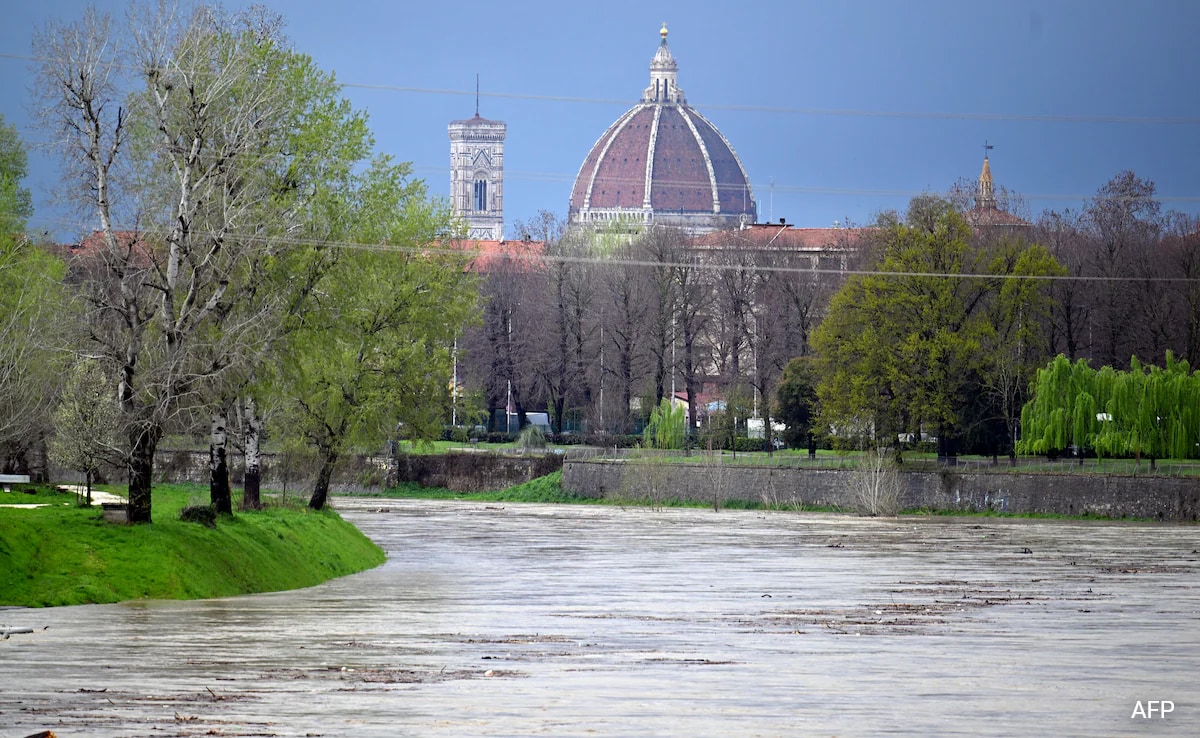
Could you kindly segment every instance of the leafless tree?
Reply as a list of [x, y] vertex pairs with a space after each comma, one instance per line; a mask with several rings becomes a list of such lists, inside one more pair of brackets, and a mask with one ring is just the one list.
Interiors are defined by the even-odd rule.
[[588, 262], [591, 251], [589, 239], [579, 233], [567, 234], [563, 222], [544, 210], [536, 220], [518, 225], [519, 230], [543, 241], [546, 257], [531, 275], [538, 286], [524, 294], [538, 327], [529, 337], [530, 349], [529, 359], [536, 372], [540, 393], [545, 395], [549, 404], [551, 427], [555, 433], [564, 433], [564, 419], [567, 411], [590, 407], [593, 399], [593, 386], [597, 379], [595, 335], [599, 326], [594, 315], [596, 291], [594, 267]]
[[848, 482], [857, 512], [861, 515], [874, 517], [895, 516], [899, 510], [901, 481], [894, 456], [886, 449], [872, 447], [863, 452], [855, 468], [849, 472]]
[[[1089, 295], [1090, 285], [1082, 280], [1068, 279], [1055, 281], [1051, 286], [1052, 306], [1047, 326], [1047, 347], [1051, 355], [1062, 353], [1073, 361], [1090, 351], [1090, 338], [1089, 333], [1091, 302]], [[1048, 211], [1035, 223], [1034, 240], [1044, 245], [1064, 268], [1068, 277], [1077, 277], [1085, 275], [1089, 261], [1089, 243], [1077, 213], [1067, 210], [1062, 213]]]
[[475, 267], [484, 273], [480, 288], [483, 307], [480, 324], [467, 328], [460, 344], [460, 367], [466, 380], [483, 391], [488, 413], [487, 431], [492, 432], [508, 432], [508, 424], [497, 424], [497, 412], [502, 409], [517, 416], [517, 429], [527, 424], [527, 414], [535, 393], [537, 374], [533, 361], [533, 342], [538, 330], [536, 296], [542, 279], [538, 274], [539, 264], [514, 253], [502, 252]]
[[603, 338], [602, 357], [607, 356], [609, 360], [603, 362], [603, 381], [610, 377], [615, 384], [615, 408], [603, 408], [607, 422], [605, 429], [623, 433], [630, 432], [629, 418], [633, 399], [644, 376], [643, 345], [648, 333], [647, 319], [651, 309], [647, 295], [650, 280], [640, 279], [641, 268], [628, 263], [633, 257], [633, 246], [624, 245], [617, 248], [600, 272], [600, 309]]
[[700, 267], [697, 256], [682, 251], [683, 258], [676, 262], [671, 272], [676, 294], [675, 322], [677, 326], [680, 357], [677, 369], [683, 381], [688, 403], [688, 438], [695, 437], [698, 417], [698, 399], [702, 389], [702, 378], [709, 370], [704, 343], [714, 298], [713, 288]]
[[646, 315], [647, 319], [644, 345], [651, 370], [653, 393], [653, 405], [657, 406], [669, 393], [671, 377], [675, 370], [676, 313], [679, 298], [674, 265], [684, 258], [685, 239], [682, 233], [674, 229], [655, 227], [647, 230], [635, 243], [635, 260], [651, 264], [640, 268], [639, 278], [644, 280], [643, 293], [648, 299]]
[[202, 5], [190, 14], [164, 2], [134, 7], [123, 27], [90, 8], [77, 23], [50, 22], [34, 39], [42, 61], [38, 86], [43, 119], [73, 178], [67, 196], [91, 207], [101, 227], [84, 257], [94, 262], [85, 288], [91, 308], [88, 323], [91, 342], [116, 371], [122, 424], [128, 444], [130, 522], [150, 522], [153, 457], [158, 441], [185, 408], [203, 404], [209, 391], [237, 362], [253, 321], [227, 322], [235, 305], [258, 273], [254, 265], [263, 255], [256, 241], [239, 237], [244, 222], [253, 220], [264, 200], [260, 177], [270, 170], [263, 165], [290, 114], [285, 80], [262, 72], [261, 45], [278, 27], [263, 13], [229, 16]]
[[1159, 209], [1153, 182], [1137, 177], [1132, 171], [1123, 171], [1108, 181], [1085, 208], [1084, 218], [1091, 240], [1089, 271], [1093, 275], [1110, 279], [1092, 290], [1091, 317], [1095, 332], [1093, 355], [1099, 364], [1119, 366], [1127, 364], [1131, 356], [1140, 353], [1149, 360], [1149, 342], [1136, 317], [1145, 307], [1145, 285], [1126, 280], [1130, 276], [1150, 276], [1145, 255], [1152, 250], [1160, 230]]
[[1200, 367], [1200, 223], [1195, 216], [1173, 212], [1168, 215], [1166, 230], [1161, 253], [1168, 275], [1183, 280], [1171, 283], [1168, 291], [1172, 298], [1173, 308], [1168, 324], [1175, 332], [1171, 345], [1194, 368]]

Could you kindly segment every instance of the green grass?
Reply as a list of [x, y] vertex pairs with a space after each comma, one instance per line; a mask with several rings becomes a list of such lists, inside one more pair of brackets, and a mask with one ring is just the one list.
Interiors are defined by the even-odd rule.
[[[627, 507], [680, 508], [712, 508], [712, 503], [695, 500], [668, 499], [660, 500], [613, 496], [602, 498], [585, 497], [568, 492], [561, 487], [562, 472], [558, 471], [503, 490], [471, 493], [455, 491], [443, 488], [426, 488], [413, 483], [404, 483], [375, 496], [411, 499], [446, 499], [490, 502], [592, 504]], [[768, 505], [756, 500], [728, 500], [721, 503], [721, 508], [735, 510], [787, 510], [813, 512], [840, 512], [836, 508], [825, 506]]]
[[561, 485], [562, 471], [557, 471], [545, 476], [502, 490], [475, 492], [461, 492], [442, 488], [422, 487], [414, 483], [404, 483], [380, 493], [371, 493], [372, 496], [413, 499], [445, 499], [496, 502], [578, 503], [602, 503], [606, 501], [573, 494], [562, 489]]
[[[153, 524], [130, 526], [105, 523], [98, 508], [75, 507], [73, 495], [42, 491], [19, 501], [54, 501], [56, 505], [35, 509], [0, 508], [0, 605], [47, 606], [115, 602], [133, 599], [197, 599], [300, 588], [376, 566], [386, 558], [381, 549], [331, 510], [316, 512], [301, 508], [276, 507], [219, 518], [215, 530], [178, 520], [179, 511], [190, 503], [207, 502], [207, 489], [197, 485], [157, 485], [153, 492]], [[10, 501], [5, 494], [0, 504]]]

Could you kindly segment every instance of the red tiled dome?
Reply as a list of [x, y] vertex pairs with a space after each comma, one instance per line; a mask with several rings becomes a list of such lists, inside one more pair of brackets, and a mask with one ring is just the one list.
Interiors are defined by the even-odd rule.
[[615, 121], [592, 148], [579, 171], [571, 196], [569, 213], [572, 223], [600, 223], [622, 219], [678, 225], [693, 231], [708, 231], [755, 220], [756, 207], [748, 177], [732, 147], [715, 126], [688, 104], [676, 84], [677, 67], [666, 44], [665, 24], [662, 43], [651, 64], [651, 83], [640, 102]]

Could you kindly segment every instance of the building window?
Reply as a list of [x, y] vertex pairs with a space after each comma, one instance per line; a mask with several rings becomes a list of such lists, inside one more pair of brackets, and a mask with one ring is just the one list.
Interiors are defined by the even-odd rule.
[[487, 204], [487, 184], [486, 180], [476, 180], [474, 183], [474, 210], [479, 211], [485, 211], [488, 209]]

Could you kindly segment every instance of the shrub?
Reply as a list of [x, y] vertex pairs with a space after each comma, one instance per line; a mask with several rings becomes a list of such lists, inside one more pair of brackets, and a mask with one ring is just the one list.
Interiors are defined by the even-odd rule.
[[520, 433], [517, 439], [517, 446], [521, 451], [547, 448], [547, 440], [542, 430], [538, 427], [534, 425], [528, 425]]
[[643, 433], [645, 444], [648, 448], [663, 449], [683, 449], [686, 430], [685, 411], [683, 407], [675, 407], [669, 398], [664, 398], [659, 406], [652, 411], [650, 419]]
[[209, 528], [215, 528], [217, 514], [214, 505], [191, 505], [182, 509], [180, 515], [180, 520], [186, 522], [192, 522], [197, 523]]
[[885, 516], [895, 516], [899, 510], [900, 480], [895, 461], [886, 449], [872, 448], [863, 453], [856, 468], [849, 477], [853, 498], [859, 515], [874, 517]]

